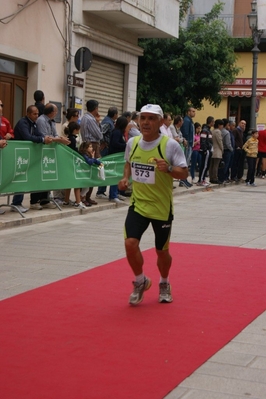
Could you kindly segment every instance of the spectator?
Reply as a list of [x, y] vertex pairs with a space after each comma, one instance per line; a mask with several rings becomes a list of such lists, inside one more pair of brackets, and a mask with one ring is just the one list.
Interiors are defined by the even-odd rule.
[[192, 182], [196, 184], [195, 175], [196, 167], [197, 167], [199, 171], [201, 164], [200, 141], [201, 125], [201, 124], [197, 122], [195, 122], [194, 127], [195, 129], [194, 144], [191, 159], [191, 164], [190, 171]]
[[[183, 135], [183, 136], [187, 142], [187, 146], [185, 148], [185, 155], [188, 167], [190, 164], [193, 149], [195, 132], [193, 120], [192, 118], [195, 117], [196, 110], [192, 107], [189, 107], [186, 115], [184, 118], [182, 128], [181, 126], [181, 131]], [[188, 188], [192, 187], [192, 184], [188, 182], [187, 178], [186, 180], [181, 180], [179, 185]]]
[[258, 152], [258, 139], [259, 135], [258, 131], [255, 129], [251, 131], [251, 136], [245, 143], [242, 148], [246, 153], [246, 157], [248, 165], [248, 167], [247, 176], [245, 181], [247, 186], [251, 186], [256, 187], [255, 180], [256, 163]]
[[47, 136], [52, 136], [53, 138], [53, 142], [61, 143], [62, 144], [67, 145], [70, 143], [68, 139], [64, 137], [59, 136], [56, 129], [56, 123], [54, 119], [58, 113], [58, 109], [55, 104], [49, 103], [45, 105], [44, 109], [44, 113], [40, 116], [38, 118], [36, 122], [39, 131], [44, 137]]
[[61, 131], [61, 135], [62, 137], [66, 137], [65, 134], [65, 129], [71, 121], [72, 122], [78, 122], [79, 116], [79, 110], [74, 108], [68, 108], [66, 112], [64, 112], [64, 114], [66, 118], [66, 122], [63, 124], [62, 123]]
[[172, 138], [174, 138], [180, 145], [183, 151], [185, 151], [185, 147], [187, 146], [187, 142], [183, 136], [182, 131], [181, 133], [181, 128], [183, 124], [183, 119], [180, 115], [176, 115], [173, 120], [173, 124], [170, 125], [170, 127], [172, 134]]
[[95, 158], [100, 158], [100, 143], [103, 138], [102, 130], [100, 122], [100, 115], [98, 109], [99, 103], [95, 100], [90, 100], [86, 102], [87, 112], [81, 119], [81, 136], [83, 142], [89, 141], [92, 143], [93, 149], [95, 153]]
[[261, 175], [262, 179], [265, 179], [266, 171], [266, 130], [261, 130], [259, 133], [258, 153], [258, 157], [261, 161]]
[[34, 96], [35, 104], [34, 104], [37, 108], [39, 112], [39, 116], [40, 116], [44, 113], [45, 103], [45, 97], [43, 91], [39, 90], [37, 90], [34, 92]]
[[189, 165], [191, 156], [192, 154], [192, 150], [194, 143], [194, 137], [195, 133], [193, 119], [191, 119], [195, 117], [196, 111], [193, 107], [189, 107], [185, 116], [183, 122], [181, 129], [183, 136], [186, 140], [187, 142], [187, 146], [185, 150], [185, 154], [187, 162], [188, 166]]
[[140, 133], [139, 124], [139, 112], [135, 111], [133, 112], [132, 113], [131, 120], [129, 124], [128, 125], [128, 139], [130, 139], [132, 137], [138, 136], [142, 133]]
[[140, 241], [143, 234], [151, 223], [155, 236], [155, 242], [157, 258], [157, 265], [160, 273], [159, 294], [159, 302], [171, 303], [173, 300], [169, 280], [169, 276], [172, 260], [169, 250], [170, 235], [173, 216], [173, 204], [172, 191], [173, 179], [185, 179], [187, 175], [187, 167], [184, 154], [177, 142], [171, 138], [161, 135], [159, 130], [163, 122], [163, 111], [159, 105], [149, 104], [141, 108], [140, 117], [140, 125], [142, 136], [134, 137], [128, 141], [125, 154], [126, 162], [124, 170], [124, 176], [119, 183], [119, 190], [126, 190], [131, 176], [133, 181], [133, 192], [131, 198], [131, 202], [126, 219], [124, 228], [125, 244], [127, 259], [135, 277], [133, 284], [133, 291], [129, 298], [130, 305], [136, 305], [142, 301], [144, 293], [151, 287], [152, 280], [144, 275], [143, 264], [143, 258], [140, 248]]
[[[65, 114], [67, 121], [62, 125], [61, 130], [61, 134], [60, 132], [61, 137], [67, 138], [68, 136], [65, 135], [65, 129], [71, 122], [75, 122], [77, 123], [79, 116], [79, 110], [74, 108], [68, 108], [66, 112], [63, 113]], [[63, 190], [54, 190], [53, 192], [54, 200], [60, 205], [62, 205], [65, 200], [65, 190], [61, 189]], [[79, 143], [78, 137], [80, 137], [80, 135], [78, 135], [75, 139], [76, 147], [78, 147]]]
[[243, 176], [244, 170], [244, 165], [245, 157], [246, 155], [244, 150], [242, 149], [244, 140], [243, 139], [244, 134], [246, 127], [246, 122], [245, 120], [241, 120], [236, 128], [232, 130], [232, 132], [234, 136], [235, 142], [234, 155], [231, 173], [231, 179], [237, 182], [241, 180]]
[[[70, 122], [67, 127], [65, 127], [64, 135], [69, 139], [70, 143], [68, 146], [69, 147], [74, 151], [78, 152], [76, 144], [76, 138], [79, 133], [80, 129], [80, 125], [76, 122]], [[84, 205], [81, 200], [80, 188], [74, 188], [75, 201], [74, 206], [75, 208], [82, 209], [86, 209], [85, 203]], [[70, 204], [70, 197], [71, 189], [65, 189], [64, 192], [65, 192], [65, 196], [63, 204], [65, 206], [69, 206]]]
[[13, 130], [10, 123], [3, 115], [3, 108], [4, 106], [1, 100], [0, 101], [0, 139], [9, 140], [14, 138], [14, 135]]
[[170, 114], [171, 113], [164, 113], [163, 118], [163, 124], [160, 128], [160, 130], [161, 134], [166, 136], [170, 138], [173, 138], [172, 132], [170, 128], [170, 126], [172, 122], [172, 118]]
[[232, 157], [233, 153], [233, 148], [231, 142], [229, 127], [230, 126], [229, 121], [229, 120], [225, 118], [223, 119], [224, 125], [221, 131], [223, 144], [223, 155], [224, 167], [219, 169], [218, 170], [218, 180], [223, 183], [229, 183], [228, 176], [228, 172], [230, 164], [230, 161]]
[[210, 183], [215, 184], [221, 184], [221, 181], [218, 180], [218, 172], [219, 164], [222, 159], [223, 153], [223, 144], [222, 135], [221, 131], [224, 126], [224, 121], [221, 119], [217, 119], [214, 123], [214, 129], [212, 132], [212, 138], [213, 148], [212, 155], [210, 163], [209, 173], [210, 179]]
[[[95, 165], [102, 166], [102, 163], [96, 158], [95, 157], [95, 152], [93, 148], [93, 146], [91, 142], [87, 141], [88, 142], [82, 142], [79, 149], [80, 154], [83, 155], [85, 162], [90, 165]], [[81, 191], [81, 199], [84, 205], [89, 206], [97, 204], [96, 202], [91, 200], [91, 195], [93, 190], [93, 186], [89, 188], [83, 188]]]
[[[50, 144], [54, 140], [52, 136], [44, 136], [40, 133], [36, 124], [39, 112], [36, 106], [30, 105], [27, 109], [26, 116], [20, 119], [17, 123], [14, 129], [14, 136], [15, 140], [22, 140], [31, 141], [35, 143]], [[47, 192], [39, 193], [30, 193], [30, 208], [33, 209], [40, 210], [44, 208], [53, 208], [56, 206], [49, 201]], [[22, 205], [24, 195], [16, 194], [13, 198], [12, 205], [14, 205], [23, 213], [28, 211], [28, 208], [24, 208]], [[11, 210], [16, 211], [16, 208], [12, 208]]]
[[[0, 147], [1, 149], [5, 147], [6, 147], [7, 143], [6, 139], [4, 139], [0, 138]], [[0, 215], [5, 213], [5, 212], [0, 206]]]
[[228, 170], [226, 177], [226, 181], [227, 183], [231, 183], [233, 181], [232, 178], [232, 167], [234, 158], [235, 140], [233, 132], [234, 128], [235, 130], [236, 124], [234, 121], [229, 121], [229, 131], [231, 143], [232, 149], [233, 147], [233, 151], [231, 154]]
[[211, 116], [209, 116], [206, 121], [206, 123], [203, 127], [200, 136], [200, 150], [202, 158], [201, 161], [201, 165], [199, 173], [199, 179], [197, 185], [202, 186], [207, 186], [210, 184], [205, 181], [207, 173], [209, 169], [212, 153], [213, 146], [212, 143], [212, 135], [211, 128], [213, 127], [214, 123], [214, 118]]
[[[109, 151], [110, 138], [111, 134], [115, 127], [115, 122], [118, 116], [118, 109], [115, 107], [110, 107], [107, 114], [102, 121], [101, 124], [103, 136], [103, 139], [101, 143], [100, 154], [101, 157], [107, 156]], [[106, 191], [107, 187], [105, 186], [99, 186], [96, 194], [96, 198], [103, 199], [107, 199]]]
[[[120, 152], [124, 152], [126, 147], [126, 141], [124, 135], [126, 128], [128, 124], [128, 119], [122, 116], [117, 119], [115, 128], [112, 132], [110, 140], [109, 153], [110, 154], [118, 153]], [[109, 197], [109, 201], [119, 203], [127, 198], [120, 194], [119, 195], [118, 189], [118, 185], [112, 185], [111, 187], [110, 185]]]

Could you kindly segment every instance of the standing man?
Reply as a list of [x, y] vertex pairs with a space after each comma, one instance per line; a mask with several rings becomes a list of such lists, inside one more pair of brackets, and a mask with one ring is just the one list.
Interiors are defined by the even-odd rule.
[[[110, 142], [110, 138], [111, 134], [115, 127], [115, 122], [118, 117], [118, 111], [117, 107], [110, 107], [107, 114], [102, 121], [101, 124], [103, 136], [103, 141], [102, 139], [100, 153], [101, 157], [107, 156]], [[108, 199], [108, 197], [105, 192], [107, 187], [105, 186], [99, 186], [96, 194], [96, 198], [107, 199]]]
[[[25, 117], [21, 118], [16, 125], [14, 129], [14, 136], [15, 140], [22, 140], [31, 141], [35, 143], [49, 144], [53, 142], [53, 137], [49, 136], [43, 136], [38, 130], [36, 123], [39, 113], [37, 107], [32, 105], [27, 108], [27, 112]], [[54, 208], [54, 205], [50, 203], [47, 197], [43, 197], [44, 193], [31, 193], [31, 197], [30, 202], [31, 203], [30, 208], [40, 210], [44, 207], [47, 208]], [[18, 194], [13, 197], [12, 205], [16, 205], [17, 208], [23, 213], [28, 211], [28, 208], [23, 208], [22, 203], [24, 196], [23, 194]], [[16, 210], [15, 207], [11, 209]], [[42, 199], [41, 203], [38, 202]]]
[[241, 180], [243, 176], [244, 170], [245, 152], [242, 148], [244, 143], [243, 137], [245, 129], [246, 129], [246, 122], [245, 120], [241, 120], [236, 128], [232, 130], [232, 134], [234, 135], [235, 142], [234, 155], [231, 173], [231, 180], [233, 180], [237, 182]]
[[[191, 119], [195, 117], [196, 112], [195, 108], [191, 107], [189, 107], [187, 111], [186, 115], [183, 120], [183, 123], [180, 129], [184, 138], [185, 138], [187, 144], [185, 148], [185, 155], [188, 167], [190, 164], [190, 162], [194, 144], [195, 129], [194, 126], [193, 119]], [[185, 180], [181, 180], [179, 185], [182, 186], [186, 186], [184, 187], [189, 188], [193, 186], [193, 184], [189, 183], [186, 178]]]
[[81, 132], [82, 141], [89, 141], [92, 143], [93, 149], [95, 153], [95, 158], [100, 158], [100, 143], [103, 138], [102, 128], [100, 122], [100, 115], [98, 109], [99, 103], [95, 100], [87, 100], [86, 107], [88, 112], [81, 118], [81, 122], [80, 126], [81, 126], [80, 132]]
[[4, 117], [3, 116], [3, 108], [4, 106], [1, 100], [0, 101], [0, 139], [9, 140], [14, 138], [13, 130], [9, 121]]
[[136, 305], [141, 302], [145, 291], [151, 287], [151, 279], [145, 276], [143, 270], [143, 257], [139, 246], [142, 235], [151, 223], [154, 231], [157, 257], [157, 265], [160, 274], [159, 293], [159, 302], [172, 303], [171, 287], [168, 276], [172, 261], [169, 251], [169, 245], [173, 215], [173, 202], [172, 191], [173, 179], [186, 179], [188, 174], [187, 164], [182, 149], [176, 141], [160, 134], [160, 128], [163, 123], [163, 111], [159, 105], [149, 104], [142, 107], [140, 114], [140, 128], [142, 136], [133, 137], [128, 141], [125, 154], [126, 163], [124, 170], [124, 175], [118, 185], [120, 190], [126, 190], [129, 185], [129, 180], [132, 175], [133, 189], [130, 201], [130, 205], [126, 219], [124, 229], [126, 254], [128, 262], [135, 276], [133, 284], [133, 291], [129, 298], [129, 304]]

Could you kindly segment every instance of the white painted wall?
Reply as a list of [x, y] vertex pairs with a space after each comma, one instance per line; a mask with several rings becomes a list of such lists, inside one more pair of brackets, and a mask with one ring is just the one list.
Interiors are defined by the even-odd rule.
[[[33, 94], [35, 90], [39, 89], [44, 91], [47, 100], [51, 100], [63, 102], [64, 98], [64, 82], [65, 72], [64, 49], [64, 42], [56, 26], [46, 1], [39, 1], [26, 8], [11, 19], [5, 19], [6, 24], [0, 24], [0, 56], [5, 56], [22, 60], [28, 63], [28, 86], [27, 105], [34, 103]], [[50, 2], [52, 8], [59, 27], [63, 34], [65, 29], [65, 17], [64, 6], [62, 2]], [[21, 9], [17, 2], [13, 1], [1, 1], [1, 18], [15, 13]]]

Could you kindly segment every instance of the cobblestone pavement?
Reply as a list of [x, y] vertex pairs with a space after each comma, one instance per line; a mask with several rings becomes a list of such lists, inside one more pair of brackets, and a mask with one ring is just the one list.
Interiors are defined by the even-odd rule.
[[[123, 236], [123, 224], [127, 209], [128, 200], [120, 206], [110, 203], [106, 200], [97, 200], [98, 204], [83, 212], [75, 209], [29, 211], [24, 219], [16, 212], [10, 212], [8, 207], [1, 207], [7, 212], [0, 216], [1, 258], [0, 271], [0, 300], [26, 291], [120, 258], [124, 257]], [[216, 186], [207, 190], [195, 186], [189, 189], [177, 187], [174, 191], [175, 213], [171, 241], [176, 242], [212, 244], [262, 249], [266, 249], [266, 180], [256, 179], [257, 187], [248, 187], [241, 183], [224, 186]], [[164, 398], [166, 399], [266, 399], [266, 311], [229, 343]], [[149, 229], [144, 236], [141, 245], [142, 250], [153, 246], [153, 233]], [[0, 204], [7, 204], [7, 197], [0, 197]], [[28, 205], [30, 196], [26, 195], [24, 205]]]

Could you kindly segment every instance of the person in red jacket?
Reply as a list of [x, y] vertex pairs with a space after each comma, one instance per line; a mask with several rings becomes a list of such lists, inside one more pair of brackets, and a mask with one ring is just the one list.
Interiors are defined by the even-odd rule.
[[259, 133], [258, 155], [258, 160], [261, 160], [261, 176], [264, 180], [265, 179], [266, 173], [266, 130], [260, 130]]
[[0, 101], [0, 139], [4, 139], [6, 140], [13, 139], [14, 137], [13, 130], [9, 121], [4, 117], [3, 116], [3, 106], [4, 106], [1, 100]]

